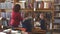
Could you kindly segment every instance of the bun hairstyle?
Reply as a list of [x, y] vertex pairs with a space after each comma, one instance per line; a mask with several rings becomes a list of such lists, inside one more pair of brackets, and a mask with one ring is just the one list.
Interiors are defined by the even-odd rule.
[[19, 12], [19, 11], [21, 8], [19, 4], [17, 4], [13, 7], [13, 11], [18, 12]]

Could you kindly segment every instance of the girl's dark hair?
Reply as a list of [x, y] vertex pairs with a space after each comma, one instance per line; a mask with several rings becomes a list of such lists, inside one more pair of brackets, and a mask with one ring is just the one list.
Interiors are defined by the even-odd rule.
[[15, 12], [19, 12], [19, 11], [21, 8], [19, 4], [16, 4], [13, 9]]

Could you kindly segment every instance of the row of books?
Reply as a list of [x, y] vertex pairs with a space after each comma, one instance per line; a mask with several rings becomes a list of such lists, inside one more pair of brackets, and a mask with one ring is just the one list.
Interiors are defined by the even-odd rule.
[[[0, 12], [0, 19], [1, 21], [0, 22], [3, 26], [8, 26], [8, 24], [10, 23], [10, 18], [11, 18], [11, 12]], [[1, 20], [1, 18], [5, 18], [6, 20]], [[8, 21], [7, 21], [8, 20]]]
[[60, 6], [55, 6], [55, 10], [60, 10]]
[[[37, 5], [40, 6], [39, 9], [40, 7], [44, 7], [44, 8], [51, 8], [51, 2], [42, 2]], [[41, 6], [40, 5], [41, 5]]]
[[29, 3], [27, 7], [31, 8], [29, 7], [36, 8], [51, 8], [52, 4], [52, 2], [50, 2], [38, 1], [39, 2], [34, 2], [32, 5], [31, 2], [29, 6]]
[[60, 19], [54, 19], [54, 23], [60, 23]]
[[[46, 2], [41, 1], [37, 2], [34, 2], [33, 4], [29, 2], [29, 3], [24, 2], [18, 3], [15, 4], [20, 4], [21, 6], [21, 8], [28, 8], [26, 7], [31, 8], [51, 8], [52, 4], [51, 2]], [[10, 2], [6, 2], [4, 3], [0, 3], [0, 9], [12, 9], [12, 8], [14, 4]]]
[[60, 0], [54, 0], [54, 1], [57, 5], [59, 3], [60, 5]]
[[14, 4], [10, 2], [6, 2], [4, 3], [0, 3], [0, 9], [12, 9], [13, 5]]
[[6, 18], [10, 18], [11, 16], [11, 12], [0, 12], [0, 17]]
[[60, 13], [55, 13], [55, 17], [60, 17]]
[[[31, 0], [15, 0], [16, 2], [23, 1], [33, 1]], [[34, 0], [37, 1], [54, 1], [52, 0]], [[1, 1], [8, 1], [6, 2], [11, 1], [15, 1], [13, 0], [0, 0]]]

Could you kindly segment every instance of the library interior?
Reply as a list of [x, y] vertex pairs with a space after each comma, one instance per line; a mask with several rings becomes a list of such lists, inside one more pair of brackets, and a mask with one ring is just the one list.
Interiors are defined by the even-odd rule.
[[0, 0], [0, 34], [60, 34], [60, 0]]

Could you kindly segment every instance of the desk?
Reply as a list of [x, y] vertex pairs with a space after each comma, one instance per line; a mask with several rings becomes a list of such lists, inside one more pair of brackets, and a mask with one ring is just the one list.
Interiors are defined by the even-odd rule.
[[38, 28], [33, 28], [32, 30], [32, 34], [46, 34], [46, 31], [44, 30], [42, 30]]

